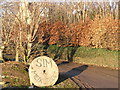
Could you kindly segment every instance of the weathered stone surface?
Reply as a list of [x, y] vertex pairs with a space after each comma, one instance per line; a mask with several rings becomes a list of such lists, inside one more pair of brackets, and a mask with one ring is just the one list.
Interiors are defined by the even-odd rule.
[[50, 58], [46, 56], [42, 56], [35, 58], [31, 63], [29, 68], [29, 72], [30, 82], [34, 84], [34, 85], [39, 87], [44, 86], [51, 86], [55, 84], [58, 78], [58, 68], [55, 62]]

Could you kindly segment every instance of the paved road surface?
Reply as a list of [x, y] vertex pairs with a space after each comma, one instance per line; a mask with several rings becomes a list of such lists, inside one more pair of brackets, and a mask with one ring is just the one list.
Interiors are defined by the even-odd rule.
[[116, 70], [112, 70], [107, 68], [97, 67], [85, 65], [83, 65], [72, 63], [65, 63], [57, 62], [59, 70], [60, 70], [60, 75], [67, 77], [66, 80], [67, 78], [71, 78], [71, 79], [75, 77], [77, 77], [80, 81], [84, 82], [92, 87], [97, 88], [118, 88], [118, 71]]
[[[118, 71], [117, 70], [113, 70], [106, 68], [97, 67], [85, 65], [78, 64], [72, 63], [65, 63], [57, 62], [58, 68], [59, 68], [60, 76], [65, 77], [65, 79], [61, 80], [57, 80], [59, 81], [58, 83], [62, 82], [63, 81], [68, 78], [72, 78], [70, 79], [76, 82], [76, 79], [79, 80], [79, 83], [77, 80], [77, 83], [76, 83], [78, 86], [84, 83], [85, 84], [88, 86], [95, 88], [118, 88], [118, 79], [119, 77], [120, 78], [119, 76], [118, 78]], [[2, 72], [1, 67], [2, 67], [0, 62], [0, 76]], [[1, 76], [0, 79], [1, 81]]]

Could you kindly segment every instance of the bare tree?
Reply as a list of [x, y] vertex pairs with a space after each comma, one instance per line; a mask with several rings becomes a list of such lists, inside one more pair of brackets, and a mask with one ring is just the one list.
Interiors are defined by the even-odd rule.
[[[27, 62], [28, 58], [29, 60], [31, 50], [32, 50], [33, 45], [34, 47], [34, 41], [36, 40], [37, 36], [38, 29], [40, 24], [41, 23], [47, 20], [45, 19], [43, 19], [41, 15], [41, 14], [45, 8], [46, 7], [42, 7], [45, 6], [41, 3], [34, 3], [30, 5], [32, 6], [29, 6], [29, 4], [27, 0], [21, 0], [20, 8], [19, 12], [17, 16], [20, 20], [21, 21], [18, 21], [20, 25], [19, 24], [20, 28], [20, 48], [21, 46], [24, 50], [24, 62]], [[26, 33], [25, 34], [26, 41], [25, 39], [25, 42], [23, 38], [22, 40], [22, 32]], [[43, 37], [43, 33], [41, 33], [41, 38]], [[31, 8], [31, 12], [30, 10]]]
[[10, 44], [11, 37], [13, 29], [13, 25], [16, 24], [14, 22], [14, 18], [11, 14], [9, 10], [7, 8], [10, 6], [12, 6], [12, 3], [6, 3], [2, 5], [1, 4], [2, 9], [1, 18], [1, 39], [3, 50]]
[[[0, 60], [4, 61], [3, 60], [2, 53], [4, 46], [2, 42], [2, 19], [0, 15]], [[3, 47], [2, 48], [2, 46], [3, 46]]]
[[[28, 1], [26, 0], [20, 0], [22, 1], [17, 4], [15, 3], [9, 3], [5, 5], [4, 4], [4, 8], [5, 14], [3, 14], [3, 20], [4, 18], [3, 23], [4, 24], [3, 27], [4, 27], [3, 30], [2, 29], [4, 35], [3, 35], [5, 38], [4, 42], [8, 42], [7, 43], [12, 40], [15, 43], [16, 47], [15, 45], [16, 49], [15, 47], [16, 55], [16, 61], [20, 61], [19, 60], [20, 53], [23, 54], [24, 58], [24, 62], [27, 62], [28, 58], [29, 60], [31, 49], [32, 51], [32, 47], [34, 47], [35, 41], [37, 37], [37, 33], [39, 28], [39, 24], [45, 21], [47, 21], [47, 19], [40, 14], [45, 10], [45, 5], [42, 3], [28, 3]], [[39, 38], [43, 38], [42, 32]], [[17, 7], [17, 9], [12, 7], [15, 6]]]

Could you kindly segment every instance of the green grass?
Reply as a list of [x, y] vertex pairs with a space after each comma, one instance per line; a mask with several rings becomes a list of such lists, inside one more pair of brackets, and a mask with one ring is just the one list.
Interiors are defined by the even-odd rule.
[[[40, 52], [44, 51], [47, 52], [48, 56], [52, 58], [53, 59], [59, 60], [60, 59], [64, 60], [68, 60], [68, 53], [71, 57], [73, 54], [73, 62], [86, 64], [93, 65], [101, 66], [106, 67], [114, 68], [118, 68], [118, 54], [120, 54], [120, 51], [110, 50], [98, 48], [82, 47], [84, 46], [76, 47], [60, 47], [57, 45], [50, 45], [47, 47], [44, 45], [36, 45], [35, 47], [35, 51], [40, 51]], [[71, 51], [74, 51], [75, 49], [75, 53]]]
[[95, 48], [83, 47], [79, 47], [77, 51], [76, 52], [75, 56], [74, 57], [74, 61], [77, 62], [88, 64], [100, 66], [114, 68], [118, 68], [118, 54], [120, 51], [114, 51], [105, 49]]
[[95, 48], [83, 47], [79, 47], [76, 52], [75, 55], [75, 57], [79, 57], [80, 56], [82, 58], [88, 58], [89, 56], [90, 59], [98, 57], [103, 57], [101, 58], [107, 59], [118, 60], [118, 51], [113, 51], [99, 48]]
[[[73, 62], [81, 63], [85, 64], [94, 65], [113, 68], [118, 68], [118, 55], [120, 52], [120, 51], [110, 50], [99, 48], [94, 48], [86, 47], [80, 46], [82, 47], [78, 47], [76, 50], [76, 51], [73, 56]], [[59, 59], [68, 60], [67, 55], [68, 52], [69, 52], [69, 55], [74, 48], [75, 47], [59, 47], [56, 45], [49, 45], [48, 50], [47, 48], [47, 53], [50, 57], [54, 59], [56, 55], [58, 60]], [[69, 49], [69, 51], [67, 52], [67, 49]]]

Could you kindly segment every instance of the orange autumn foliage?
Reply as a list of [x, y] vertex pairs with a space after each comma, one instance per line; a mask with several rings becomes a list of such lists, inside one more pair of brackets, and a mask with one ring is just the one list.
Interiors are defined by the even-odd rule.
[[82, 22], [82, 21], [75, 24], [65, 24], [60, 21], [58, 21], [54, 23], [53, 24], [49, 22], [47, 23], [43, 23], [40, 25], [38, 35], [42, 35], [39, 33], [43, 33], [43, 38], [40, 39], [38, 36], [39, 41], [44, 41], [45, 38], [49, 38], [48, 44], [58, 44], [64, 46], [77, 46], [75, 45], [84, 46], [88, 46], [94, 48], [105, 48], [113, 50], [118, 50], [118, 29], [119, 29], [118, 25], [118, 21], [117, 19], [113, 19], [110, 17], [99, 19], [101, 18], [96, 17], [94, 20], [88, 19], [85, 20], [85, 22]]

